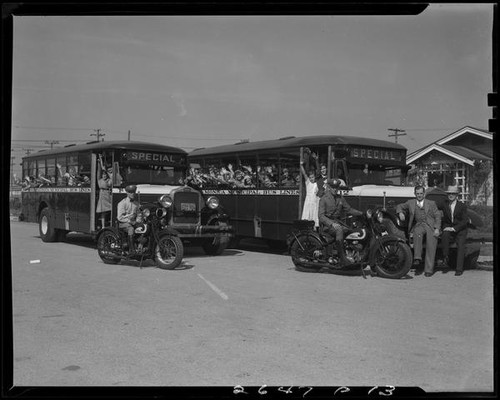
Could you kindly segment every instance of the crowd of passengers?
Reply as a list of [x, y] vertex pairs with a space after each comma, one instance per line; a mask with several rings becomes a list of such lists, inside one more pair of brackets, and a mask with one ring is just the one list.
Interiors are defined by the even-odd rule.
[[31, 176], [26, 175], [23, 181], [18, 180], [14, 183], [21, 185], [23, 190], [27, 190], [31, 188], [38, 188], [56, 186], [64, 186], [81, 187], [90, 186], [90, 179], [88, 174], [79, 174], [76, 167], [69, 167], [67, 171], [64, 172], [61, 165], [57, 164], [58, 171], [57, 178], [54, 176], [47, 177], [42, 171], [37, 176], [29, 175]]
[[292, 174], [288, 168], [282, 168], [281, 175], [278, 172], [278, 168], [274, 164], [263, 167], [259, 166], [255, 169], [247, 165], [242, 165], [236, 168], [231, 164], [227, 164], [226, 166], [218, 167], [214, 165], [210, 165], [204, 169], [197, 167], [192, 167], [186, 179], [186, 183], [197, 188], [211, 188], [215, 187], [224, 188], [255, 188], [258, 182], [258, 186], [267, 188], [286, 187], [295, 187], [299, 185], [301, 177], [299, 172]]

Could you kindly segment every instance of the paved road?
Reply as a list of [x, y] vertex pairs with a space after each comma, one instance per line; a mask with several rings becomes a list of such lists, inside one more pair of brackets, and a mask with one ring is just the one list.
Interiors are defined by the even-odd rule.
[[302, 273], [295, 271], [289, 258], [279, 252], [263, 252], [252, 246], [228, 250], [220, 257], [207, 257], [197, 248], [188, 248], [182, 268], [172, 271], [159, 270], [150, 263], [140, 270], [137, 264], [104, 265], [99, 259], [91, 241], [78, 235], [66, 243], [43, 243], [38, 237], [37, 224], [11, 221], [13, 284], [14, 341], [14, 383], [23, 386], [130, 386], [262, 386], [368, 386], [375, 385], [418, 386], [427, 391], [493, 391], [493, 273], [485, 270], [469, 270], [461, 277], [439, 273], [430, 278], [410, 275], [407, 279], [395, 280]]

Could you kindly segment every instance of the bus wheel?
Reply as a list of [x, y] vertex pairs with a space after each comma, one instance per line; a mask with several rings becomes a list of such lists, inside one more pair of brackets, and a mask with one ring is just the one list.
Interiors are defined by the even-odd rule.
[[170, 270], [174, 269], [180, 265], [183, 259], [184, 247], [181, 240], [176, 236], [164, 235], [160, 237], [155, 250], [155, 261], [157, 266], [162, 269], [166, 269]]
[[51, 218], [51, 214], [48, 206], [41, 211], [39, 221], [39, 231], [42, 241], [47, 242], [55, 242], [57, 239], [57, 230], [54, 228], [52, 219]]
[[[208, 239], [204, 242], [202, 246], [204, 250], [207, 255], [218, 255], [222, 254], [224, 250], [228, 247], [229, 243], [229, 237], [225, 236], [219, 236], [212, 238]], [[213, 225], [221, 227], [228, 225], [224, 222], [216, 221]]]

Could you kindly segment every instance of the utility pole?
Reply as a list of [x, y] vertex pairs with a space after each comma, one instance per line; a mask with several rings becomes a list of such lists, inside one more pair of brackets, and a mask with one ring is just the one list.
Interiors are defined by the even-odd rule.
[[132, 131], [128, 130], [128, 141], [130, 141], [131, 137], [131, 132]]
[[[394, 131], [394, 134], [388, 134], [389, 137], [395, 137], [395, 143], [398, 143], [398, 136], [402, 136], [406, 135], [405, 130], [399, 129], [394, 129], [390, 128], [389, 131]], [[403, 133], [398, 133], [401, 132]]]
[[[105, 135], [104, 133], [100, 133], [101, 131], [101, 129], [94, 129], [94, 132], [96, 132], [89, 135], [92, 136], [96, 136], [96, 140], [99, 141], [100, 141], [100, 137], [106, 136]], [[101, 140], [104, 141], [104, 139]]]
[[50, 140], [46, 140], [45, 143], [50, 145], [51, 149], [53, 149], [53, 145], [55, 144], [59, 144], [59, 141], [54, 140], [48, 141]]

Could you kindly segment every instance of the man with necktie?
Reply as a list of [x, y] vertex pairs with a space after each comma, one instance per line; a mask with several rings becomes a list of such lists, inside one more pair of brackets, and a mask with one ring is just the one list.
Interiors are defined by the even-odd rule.
[[414, 264], [416, 268], [416, 275], [420, 274], [420, 266], [422, 261], [423, 239], [425, 235], [426, 240], [425, 263], [424, 271], [426, 277], [432, 276], [434, 271], [434, 264], [438, 238], [440, 234], [441, 222], [441, 212], [439, 211], [435, 202], [431, 200], [425, 199], [425, 190], [423, 186], [419, 185], [414, 188], [415, 199], [411, 199], [402, 204], [398, 204], [395, 211], [403, 222], [406, 218], [406, 213], [409, 213], [408, 228], [408, 232], [413, 238]]
[[443, 257], [443, 263], [445, 268], [450, 268], [449, 261], [449, 254], [450, 242], [454, 241], [457, 245], [456, 276], [463, 275], [465, 252], [465, 244], [467, 236], [467, 227], [468, 221], [467, 206], [458, 200], [459, 191], [457, 186], [448, 186], [446, 191], [448, 198], [442, 207], [443, 219], [443, 231], [441, 240]]

